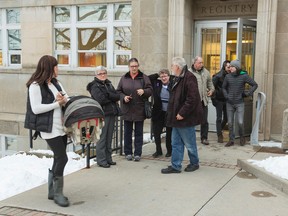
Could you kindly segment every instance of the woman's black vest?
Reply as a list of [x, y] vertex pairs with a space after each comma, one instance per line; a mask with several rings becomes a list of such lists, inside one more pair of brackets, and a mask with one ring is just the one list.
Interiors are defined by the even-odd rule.
[[[29, 95], [29, 88], [28, 90], [27, 99], [27, 103], [26, 105], [27, 109], [24, 126], [25, 128], [30, 129], [41, 132], [48, 132], [48, 133], [52, 132], [53, 116], [54, 110], [39, 114], [34, 114], [31, 108], [30, 100]], [[56, 99], [55, 98], [51, 90], [49, 89], [47, 84], [46, 83], [42, 85], [40, 85], [41, 94], [42, 98], [42, 104], [48, 104], [52, 103]]]

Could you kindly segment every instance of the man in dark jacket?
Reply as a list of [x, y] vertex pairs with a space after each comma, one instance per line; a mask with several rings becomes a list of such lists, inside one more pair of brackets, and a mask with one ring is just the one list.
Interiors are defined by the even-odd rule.
[[212, 79], [214, 87], [215, 87], [215, 91], [212, 98], [212, 102], [216, 109], [216, 127], [218, 139], [218, 143], [223, 143], [223, 132], [222, 134], [223, 129], [226, 125], [228, 120], [227, 119], [226, 104], [226, 100], [223, 94], [222, 87], [225, 77], [229, 72], [230, 74], [230, 61], [226, 59], [223, 63], [221, 70], [216, 74], [214, 75]]
[[172, 71], [175, 76], [170, 82], [169, 85], [170, 95], [167, 112], [167, 126], [172, 127], [172, 149], [171, 166], [160, 171], [164, 174], [175, 173], [181, 173], [182, 163], [184, 152], [184, 145], [187, 149], [190, 163], [185, 169], [188, 173], [199, 169], [199, 161], [196, 141], [195, 126], [200, 124], [202, 119], [202, 106], [198, 89], [197, 80], [195, 76], [188, 71], [185, 59], [180, 57], [176, 57], [172, 59]]
[[[225, 97], [227, 101], [226, 105], [227, 109], [228, 124], [229, 132], [229, 142], [224, 146], [227, 147], [234, 145], [235, 136], [234, 131], [234, 115], [236, 115], [236, 121], [238, 125], [240, 138], [240, 145], [244, 146], [246, 141], [244, 135], [244, 97], [252, 96], [254, 92], [258, 86], [256, 82], [244, 71], [243, 72], [241, 68], [241, 64], [239, 60], [233, 60], [230, 64], [230, 69], [231, 73], [226, 76], [222, 85], [224, 97]], [[245, 91], [245, 84], [249, 84], [251, 87], [249, 90]]]

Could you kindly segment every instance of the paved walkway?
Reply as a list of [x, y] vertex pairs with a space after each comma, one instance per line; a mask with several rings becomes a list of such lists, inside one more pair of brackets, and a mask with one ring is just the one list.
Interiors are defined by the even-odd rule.
[[[155, 150], [155, 144], [150, 143], [143, 146], [143, 156], [140, 162], [127, 161], [123, 156], [114, 156], [117, 165], [107, 169], [96, 166], [73, 173], [65, 177], [65, 195], [70, 199], [71, 207], [64, 208], [57, 206], [54, 202], [47, 199], [47, 185], [43, 185], [2, 201], [0, 205], [0, 215], [59, 215], [88, 216], [92, 215], [105, 216], [133, 216], [152, 216], [159, 215], [168, 216], [172, 215], [185, 216], [253, 216], [288, 216], [288, 195], [284, 193], [262, 180], [248, 173], [237, 166], [237, 159], [245, 161], [251, 158], [260, 160], [271, 156], [280, 156], [279, 152], [270, 153], [261, 151], [261, 148], [248, 145], [242, 147], [238, 145], [226, 148], [221, 144], [217, 143], [215, 134], [209, 134], [211, 142], [209, 146], [201, 145], [197, 134], [199, 156], [201, 161], [199, 170], [191, 173], [183, 172], [179, 174], [161, 174], [160, 170], [170, 164], [169, 159], [163, 157], [155, 159], [151, 157]], [[183, 166], [188, 164], [186, 152]]]

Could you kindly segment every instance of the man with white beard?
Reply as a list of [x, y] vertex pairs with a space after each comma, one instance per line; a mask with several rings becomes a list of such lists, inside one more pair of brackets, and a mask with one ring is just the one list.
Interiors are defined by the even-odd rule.
[[172, 147], [171, 166], [160, 171], [164, 174], [177, 173], [181, 172], [183, 156], [184, 156], [184, 145], [187, 149], [190, 162], [184, 170], [187, 172], [191, 172], [199, 169], [199, 161], [196, 141], [195, 126], [201, 123], [202, 117], [202, 106], [198, 89], [197, 80], [195, 76], [190, 71], [189, 73], [185, 59], [181, 57], [173, 57], [171, 68], [174, 77], [169, 84], [168, 88], [170, 92], [170, 96], [167, 111], [167, 126], [172, 128]]

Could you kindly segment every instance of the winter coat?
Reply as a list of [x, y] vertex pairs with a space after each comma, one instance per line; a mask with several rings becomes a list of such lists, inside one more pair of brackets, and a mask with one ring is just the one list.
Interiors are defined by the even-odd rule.
[[[45, 132], [49, 133], [52, 131], [53, 119], [53, 114], [54, 110], [39, 114], [34, 114], [31, 107], [29, 93], [29, 89], [28, 91], [27, 101], [26, 105], [27, 109], [25, 118], [24, 127], [28, 129], [30, 129], [41, 132]], [[48, 104], [52, 103], [56, 99], [55, 98], [52, 92], [48, 87], [47, 83], [42, 84], [44, 85], [40, 85], [41, 95], [42, 95], [42, 99], [41, 103], [44, 104]]]
[[91, 95], [91, 97], [97, 101], [101, 106], [105, 114], [105, 116], [113, 115], [115, 116], [120, 114], [116, 103], [120, 100], [120, 95], [115, 89], [112, 84], [110, 80], [106, 79], [105, 81], [102, 81], [95, 77], [94, 80], [87, 85], [87, 89]]
[[213, 95], [212, 100], [217, 100], [223, 102], [227, 101], [226, 100], [223, 94], [222, 87], [225, 77], [228, 73], [224, 70], [221, 70], [213, 76], [212, 81], [215, 88], [215, 91]]
[[[145, 120], [144, 107], [144, 103], [143, 99], [147, 99], [152, 95], [152, 91], [153, 91], [151, 83], [147, 75], [143, 74], [140, 70], [137, 75], [133, 80], [131, 76], [130, 77], [130, 72], [128, 72], [122, 76], [118, 84], [117, 90], [120, 94], [121, 109], [122, 111], [123, 116], [123, 120], [130, 121], [141, 121]], [[126, 96], [130, 96], [130, 94], [132, 98], [127, 104], [124, 100], [125, 95]], [[145, 93], [141, 96], [138, 95], [137, 92], [138, 89], [143, 89]]]
[[207, 91], [211, 91], [210, 90], [214, 91], [215, 89], [211, 78], [210, 73], [207, 69], [203, 67], [200, 71], [196, 71], [194, 67], [193, 68], [193, 64], [192, 67], [188, 70], [190, 71], [194, 74], [197, 79], [198, 87], [199, 92], [201, 101], [203, 101], [204, 105], [207, 106], [208, 104], [208, 100]]
[[[224, 96], [227, 100], [228, 103], [233, 105], [236, 104], [243, 103], [244, 101], [244, 97], [252, 96], [254, 92], [258, 87], [258, 84], [245, 72], [241, 71], [240, 73], [238, 72], [231, 73], [227, 74], [224, 80], [222, 87], [223, 92]], [[246, 83], [250, 85], [252, 87], [247, 91], [245, 91], [245, 85]]]
[[[162, 103], [160, 93], [161, 95], [162, 86], [162, 82], [159, 78], [158, 72], [154, 74], [148, 76], [151, 82], [153, 89], [153, 104], [152, 115], [152, 119], [153, 121], [157, 121], [162, 115], [161, 116], [162, 110]], [[170, 78], [171, 80], [171, 77]]]
[[[182, 71], [179, 77], [175, 77], [170, 81], [169, 86], [170, 95], [167, 112], [167, 127], [188, 127], [195, 126], [200, 124], [202, 120], [202, 106], [196, 77], [192, 73], [188, 71], [187, 66], [185, 66]], [[181, 120], [176, 119], [177, 114], [181, 115], [185, 119]]]

